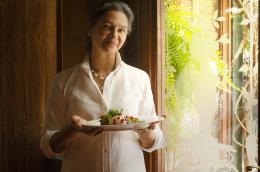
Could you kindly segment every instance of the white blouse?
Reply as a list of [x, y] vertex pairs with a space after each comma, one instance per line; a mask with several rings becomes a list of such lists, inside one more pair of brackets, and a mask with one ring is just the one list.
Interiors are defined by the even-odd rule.
[[45, 155], [50, 158], [59, 156], [63, 159], [61, 172], [145, 172], [145, 164], [142, 150], [150, 152], [165, 147], [165, 141], [162, 132], [157, 124], [154, 131], [156, 135], [156, 139], [154, 144], [151, 148], [147, 149], [142, 148], [139, 143], [139, 138], [137, 133], [133, 131], [104, 131], [96, 136], [89, 136], [83, 133], [78, 135], [68, 149], [62, 154], [53, 153], [49, 144], [49, 140], [54, 133], [65, 127], [70, 123], [72, 115], [78, 115], [87, 120], [99, 119], [101, 115], [111, 109], [123, 109], [123, 113], [127, 115], [140, 116], [154, 116], [156, 115], [150, 83], [149, 77], [144, 71], [128, 65], [123, 62], [118, 53], [116, 69], [108, 75], [104, 84], [103, 95], [100, 91], [94, 80], [90, 70], [88, 57], [86, 57], [83, 63], [64, 71], [57, 75], [52, 87], [47, 103], [45, 124], [41, 138], [40, 147]]

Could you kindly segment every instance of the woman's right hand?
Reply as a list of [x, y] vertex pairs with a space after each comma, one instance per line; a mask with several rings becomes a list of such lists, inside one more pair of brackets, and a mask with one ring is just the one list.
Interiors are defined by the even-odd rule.
[[102, 129], [97, 127], [91, 127], [83, 126], [81, 122], [81, 120], [85, 120], [79, 116], [75, 115], [71, 117], [71, 124], [57, 132], [52, 136], [49, 142], [52, 149], [55, 153], [60, 153], [64, 152], [67, 148], [73, 141], [75, 135], [79, 132], [81, 132], [86, 134], [90, 136], [94, 136], [102, 132]]
[[103, 131], [103, 129], [98, 127], [94, 127], [86, 126], [82, 125], [82, 122], [80, 121], [84, 120], [84, 119], [77, 115], [73, 115], [71, 121], [72, 121], [72, 125], [76, 130], [84, 133], [91, 136], [95, 136], [99, 134]]

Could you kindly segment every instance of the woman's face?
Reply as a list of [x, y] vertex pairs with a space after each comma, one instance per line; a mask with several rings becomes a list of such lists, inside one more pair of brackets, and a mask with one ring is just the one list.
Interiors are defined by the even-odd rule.
[[121, 12], [117, 11], [107, 11], [96, 23], [92, 28], [90, 32], [90, 35], [92, 43], [92, 51], [102, 51], [106, 53], [116, 53], [123, 45], [125, 41], [127, 36], [128, 20], [125, 14]]

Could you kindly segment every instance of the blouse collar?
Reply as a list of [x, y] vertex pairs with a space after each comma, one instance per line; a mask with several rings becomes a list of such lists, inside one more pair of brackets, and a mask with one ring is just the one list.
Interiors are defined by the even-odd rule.
[[[89, 58], [89, 54], [87, 54], [84, 59], [82, 65], [81, 63], [81, 68], [84, 70], [90, 71], [90, 65]], [[117, 71], [119, 67], [123, 62], [121, 58], [121, 56], [119, 52], [117, 52], [116, 55], [116, 62], [114, 71]]]

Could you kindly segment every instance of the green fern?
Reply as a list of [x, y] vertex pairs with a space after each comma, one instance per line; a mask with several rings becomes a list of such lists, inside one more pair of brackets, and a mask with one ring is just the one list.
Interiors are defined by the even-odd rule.
[[[190, 45], [192, 37], [192, 29], [189, 21], [188, 23], [187, 18], [191, 17], [191, 14], [183, 11], [179, 5], [173, 1], [165, 1], [166, 17], [166, 45], [166, 108], [166, 112], [169, 118], [170, 125], [170, 129], [174, 129], [174, 131], [178, 131], [180, 128], [180, 123], [184, 114], [185, 109], [189, 106], [191, 99], [191, 89], [188, 81], [185, 79], [183, 71], [189, 64], [195, 64], [191, 58], [190, 49]], [[184, 76], [184, 80], [180, 80], [180, 76], [182, 79]]]

